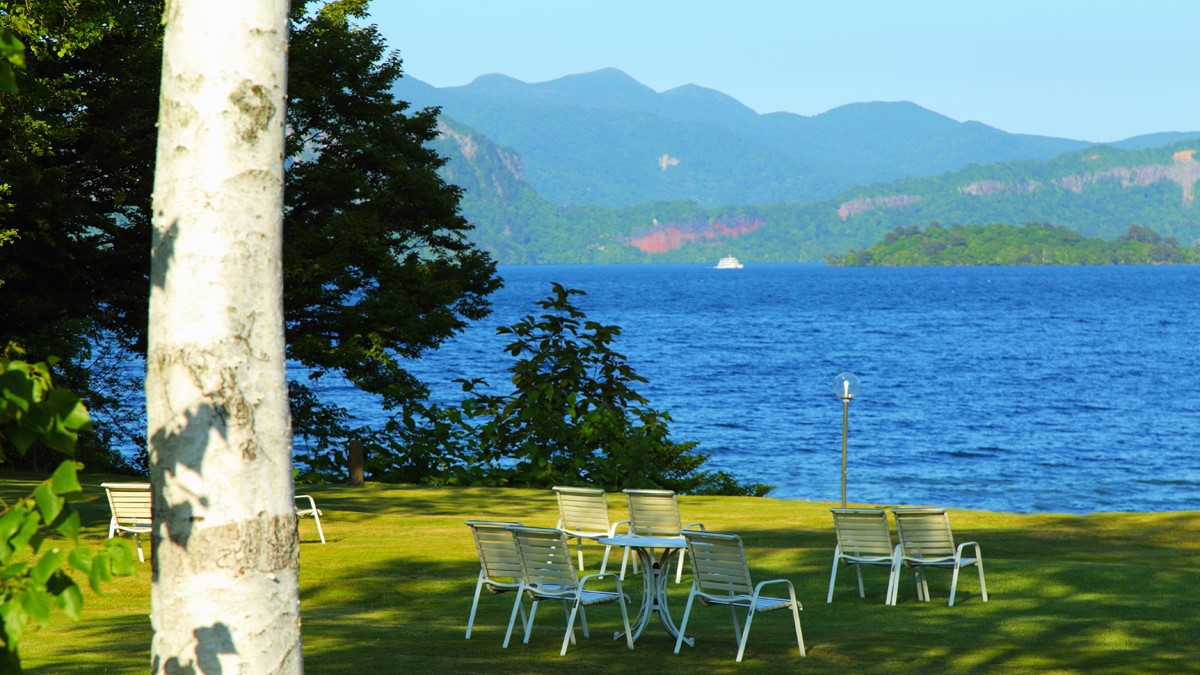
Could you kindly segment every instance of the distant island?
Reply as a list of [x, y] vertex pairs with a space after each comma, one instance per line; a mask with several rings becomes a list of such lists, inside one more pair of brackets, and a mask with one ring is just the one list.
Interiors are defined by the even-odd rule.
[[830, 266], [929, 266], [1126, 265], [1200, 263], [1200, 248], [1181, 247], [1173, 237], [1161, 237], [1157, 232], [1139, 225], [1132, 225], [1127, 232], [1114, 241], [1085, 237], [1064, 227], [1043, 223], [1029, 223], [1024, 226], [1002, 225], [953, 225], [946, 228], [934, 221], [923, 229], [919, 226], [897, 227], [887, 232], [882, 240], [869, 248], [852, 251], [840, 256], [830, 255], [824, 259]]

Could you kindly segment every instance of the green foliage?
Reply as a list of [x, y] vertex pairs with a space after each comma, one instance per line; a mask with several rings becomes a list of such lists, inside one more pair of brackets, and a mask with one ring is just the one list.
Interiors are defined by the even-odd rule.
[[[128, 473], [113, 445], [144, 446], [144, 408], [132, 391], [141, 389], [138, 361], [145, 347], [151, 208], [161, 54], [163, 4], [161, 0], [41, 0], [35, 3], [12, 3], [0, 12], [0, 26], [26, 43], [26, 66], [14, 70], [20, 95], [0, 93], [0, 239], [9, 242], [0, 263], [6, 301], [0, 305], [0, 344], [15, 340], [34, 352], [61, 355], [60, 379], [83, 396], [97, 426], [76, 448], [89, 467]], [[314, 379], [333, 372], [394, 406], [424, 396], [424, 387], [403, 368], [403, 361], [437, 345], [488, 311], [487, 295], [500, 285], [492, 259], [466, 238], [470, 225], [458, 212], [460, 192], [436, 174], [443, 160], [424, 144], [436, 136], [436, 117], [432, 111], [413, 111], [390, 95], [402, 65], [367, 19], [367, 0], [313, 0], [291, 3], [284, 269], [288, 357]], [[307, 381], [293, 384], [296, 434], [324, 445], [345, 441], [354, 429], [322, 423], [339, 412], [330, 401], [303, 401]], [[36, 451], [11, 461], [36, 469], [42, 459]]]
[[591, 321], [570, 299], [584, 292], [554, 284], [551, 296], [537, 303], [544, 313], [527, 316], [498, 332], [513, 339], [504, 350], [516, 360], [511, 367], [513, 391], [506, 394], [485, 393], [481, 380], [461, 380], [467, 397], [459, 407], [419, 409], [395, 420], [387, 431], [387, 447], [378, 438], [368, 466], [374, 479], [458, 485], [498, 485], [544, 487], [560, 484], [588, 484], [614, 491], [624, 488], [665, 488], [682, 493], [765, 495], [771, 486], [739, 483], [730, 473], [700, 470], [708, 455], [694, 451], [695, 442], [673, 442], [669, 436], [669, 414], [655, 410], [633, 387], [645, 381], [612, 346], [621, 328]]
[[24, 66], [24, 46], [11, 30], [7, 28], [0, 28], [0, 91], [15, 92], [17, 88], [13, 73], [12, 66]]
[[[68, 459], [28, 495], [10, 504], [0, 502], [0, 672], [20, 671], [19, 644], [28, 626], [45, 626], [55, 605], [73, 620], [79, 620], [84, 597], [66, 570], [68, 565], [87, 576], [94, 590], [114, 575], [133, 574], [133, 552], [124, 541], [109, 540], [98, 550], [79, 546], [80, 517], [67, 500], [82, 493], [76, 472], [82, 466]], [[53, 387], [49, 362], [30, 363], [12, 357], [22, 352], [11, 344], [0, 357], [0, 450], [13, 449], [22, 455], [37, 441], [63, 454], [72, 454], [79, 432], [90, 427], [89, 417], [79, 398], [66, 389]], [[70, 543], [47, 539], [47, 530]]]
[[1040, 223], [1030, 223], [1023, 227], [1002, 225], [974, 226], [955, 225], [947, 229], [935, 222], [923, 230], [917, 225], [889, 230], [880, 242], [869, 248], [827, 258], [828, 264], [840, 266], [952, 266], [975, 265], [1085, 265], [1195, 263], [1200, 262], [1200, 249], [1180, 248], [1173, 238], [1164, 239], [1154, 231], [1138, 225], [1131, 226], [1127, 234], [1115, 241], [1087, 238], [1063, 227]]
[[[500, 285], [492, 259], [468, 241], [469, 224], [458, 212], [460, 190], [444, 182], [436, 171], [445, 161], [425, 145], [437, 135], [434, 111], [407, 112], [407, 104], [395, 100], [390, 91], [402, 72], [398, 54], [389, 52], [375, 27], [358, 25], [367, 15], [367, 0], [293, 3], [290, 49], [284, 256], [285, 311], [288, 358], [307, 367], [314, 378], [336, 371], [362, 390], [380, 396], [385, 406], [395, 407], [424, 397], [426, 388], [402, 367], [401, 361], [436, 346], [490, 310], [485, 297]], [[298, 433], [326, 442], [350, 430], [325, 426], [331, 417], [346, 417], [327, 402], [316, 401], [303, 385], [296, 387], [294, 424]]]

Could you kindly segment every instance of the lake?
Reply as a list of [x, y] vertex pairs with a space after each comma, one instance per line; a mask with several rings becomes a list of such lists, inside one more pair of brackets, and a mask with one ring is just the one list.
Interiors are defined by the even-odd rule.
[[[498, 388], [507, 385], [509, 358], [495, 329], [539, 310], [533, 303], [548, 296], [552, 280], [588, 292], [576, 302], [594, 320], [623, 327], [615, 347], [648, 382], [638, 388], [654, 408], [671, 412], [673, 439], [699, 441], [698, 449], [711, 455], [707, 468], [729, 470], [743, 480], [774, 484], [773, 497], [840, 502], [842, 405], [833, 390], [834, 377], [845, 370], [859, 376], [862, 391], [849, 407], [847, 491], [850, 502], [939, 506], [1017, 512], [1061, 512], [1197, 510], [1200, 503], [1200, 266], [1104, 267], [847, 268], [745, 262], [743, 270], [717, 270], [707, 265], [605, 265], [500, 267], [506, 286], [493, 297], [494, 313], [439, 350], [410, 365], [432, 388], [434, 401], [455, 402], [462, 396], [456, 377], [482, 377]], [[365, 423], [377, 419], [371, 400], [334, 390]]]

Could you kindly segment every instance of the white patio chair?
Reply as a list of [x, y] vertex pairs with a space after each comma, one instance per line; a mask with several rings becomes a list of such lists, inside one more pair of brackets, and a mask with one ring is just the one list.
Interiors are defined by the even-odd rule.
[[[610, 523], [605, 490], [590, 488], [556, 486], [552, 488], [556, 494], [560, 516], [556, 527], [564, 532], [569, 539], [577, 539], [578, 570], [582, 572], [585, 568], [583, 559], [582, 544], [584, 539], [596, 540], [603, 537], [615, 536], [618, 528], [622, 525], [628, 526], [629, 520], [618, 521]], [[612, 546], [606, 544], [599, 572], [605, 573]], [[625, 547], [622, 567], [624, 567], [630, 555], [629, 549]]]
[[[954, 605], [960, 568], [975, 566], [978, 572], [982, 601], [988, 601], [981, 551], [978, 543], [972, 541], [955, 545], [947, 512], [943, 509], [893, 509], [899, 543], [900, 561], [915, 572], [919, 600], [926, 601], [930, 599], [925, 571], [927, 567], [951, 569], [952, 573], [948, 607]], [[897, 573], [896, 588], [892, 594], [892, 605], [896, 604], [899, 578]], [[964, 551], [970, 547], [974, 549], [974, 557], [964, 557]]]
[[[504, 643], [507, 648], [523, 594], [528, 594], [533, 599], [523, 643], [528, 643], [539, 603], [543, 600], [561, 600], [568, 615], [567, 626], [559, 655], [565, 655], [569, 644], [575, 641], [574, 622], [579, 617], [584, 638], [590, 637], [584, 608], [589, 605], [616, 602], [620, 608], [625, 638], [629, 651], [634, 649], [628, 614], [625, 605], [628, 599], [623, 593], [618, 575], [611, 573], [595, 573], [579, 578], [571, 560], [571, 552], [564, 533], [558, 529], [509, 526], [510, 531], [519, 553], [522, 567], [521, 589], [512, 611]], [[610, 577], [615, 585], [615, 592], [587, 589], [589, 582]]]
[[135, 540], [139, 561], [145, 562], [139, 534], [150, 534], [152, 529], [151, 488], [150, 483], [101, 483], [105, 489], [111, 513], [108, 539], [117, 534], [131, 533]]
[[[736, 661], [742, 661], [751, 625], [756, 613], [786, 609], [792, 612], [800, 656], [806, 656], [798, 611], [802, 608], [796, 598], [793, 584], [784, 578], [754, 583], [751, 578], [742, 541], [736, 534], [701, 531], [685, 531], [681, 534], [686, 540], [693, 570], [693, 579], [674, 650], [674, 654], [679, 654], [694, 601], [698, 598], [705, 604], [726, 605], [730, 607], [733, 622], [735, 642], [738, 647]], [[786, 585], [788, 593], [787, 599], [760, 595], [764, 587], [776, 584]], [[737, 614], [738, 607], [747, 610], [744, 628], [740, 627]]]
[[[627, 496], [630, 514], [629, 533], [633, 535], [652, 537], [677, 537], [685, 530], [697, 529], [702, 531], [706, 527], [701, 523], [692, 523], [685, 526], [681, 525], [676, 494], [669, 490], [637, 489], [622, 490]], [[681, 581], [685, 555], [681, 553], [676, 573], [676, 584]], [[626, 568], [623, 563], [622, 570], [622, 579]]]
[[[467, 626], [465, 638], [470, 639], [482, 589], [486, 586], [493, 595], [520, 590], [522, 573], [519, 555], [509, 526], [520, 526], [518, 522], [470, 520], [465, 522], [470, 528], [480, 564], [480, 570], [475, 588]], [[518, 599], [523, 627], [528, 631], [528, 621], [518, 592]]]
[[893, 546], [886, 514], [883, 509], [841, 508], [832, 508], [837, 539], [827, 599], [831, 603], [839, 564], [853, 565], [856, 572], [860, 597], [865, 597], [862, 575], [862, 566], [882, 566], [888, 568], [888, 583], [884, 604], [892, 604], [899, 564], [899, 546]]
[[[309, 495], [296, 495], [295, 500], [299, 503], [296, 508], [296, 514], [298, 518], [313, 517], [315, 521], [320, 541], [324, 545], [326, 542], [324, 536], [320, 518], [323, 514], [317, 507], [313, 498]], [[303, 505], [305, 500], [307, 501], [307, 506]]]

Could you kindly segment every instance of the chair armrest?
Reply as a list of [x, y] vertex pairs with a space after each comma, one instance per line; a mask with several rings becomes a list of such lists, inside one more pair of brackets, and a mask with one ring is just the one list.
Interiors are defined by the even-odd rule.
[[698, 529], [701, 531], [705, 531], [705, 527], [702, 523], [696, 522], [698, 523], [693, 523], [686, 525], [683, 529], [687, 530], [694, 529]]
[[617, 521], [611, 524], [609, 531], [609, 536], [611, 537], [616, 535], [618, 526], [625, 525], [625, 528], [627, 535], [629, 531], [630, 520], [620, 520], [622, 521]]
[[783, 584], [787, 586], [790, 601], [794, 605], [796, 609], [802, 609], [802, 606], [797, 599], [795, 593], [794, 586], [790, 580], [784, 579], [777, 579], [759, 582], [755, 587], [751, 599], [752, 605], [756, 607], [762, 590], [765, 586], [776, 584]]
[[312, 496], [308, 495], [295, 495], [294, 499], [297, 501], [304, 499], [308, 501], [310, 507], [314, 513], [319, 513], [316, 506], [315, 501]]
[[580, 578], [578, 587], [580, 594], [584, 591], [588, 582], [595, 579], [611, 577], [615, 584], [616, 592], [625, 602], [629, 602], [629, 598], [623, 592], [619, 573], [604, 572], [606, 573], [595, 573], [586, 575]]
[[981, 559], [981, 552], [979, 543], [972, 541], [962, 543], [957, 547], [956, 554], [957, 559], [961, 560], [963, 551], [966, 547], [971, 546], [975, 548], [975, 559], [977, 560]]

